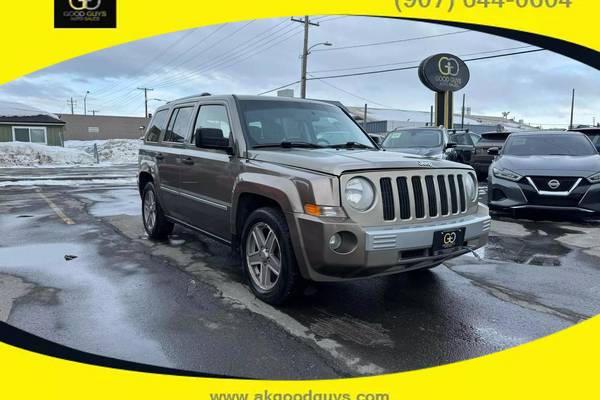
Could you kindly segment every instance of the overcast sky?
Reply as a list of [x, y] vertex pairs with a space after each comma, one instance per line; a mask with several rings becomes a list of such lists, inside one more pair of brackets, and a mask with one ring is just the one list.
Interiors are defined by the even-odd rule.
[[[98, 52], [62, 63], [0, 87], [0, 100], [17, 101], [57, 113], [71, 112], [66, 100], [72, 96], [77, 103], [75, 113], [83, 113], [83, 96], [88, 89], [88, 111], [95, 110], [104, 115], [144, 115], [143, 93], [137, 87], [155, 88], [149, 98], [168, 100], [203, 92], [220, 93], [256, 94], [297, 81], [300, 74], [300, 55], [302, 47], [302, 25], [282, 18], [251, 21], [199, 28], [142, 40]], [[309, 57], [308, 71], [313, 76], [334, 75], [416, 65], [427, 56], [441, 52], [474, 57], [534, 49], [526, 44], [481, 33], [433, 24], [381, 18], [314, 16], [321, 26], [310, 28], [310, 45], [330, 41], [331, 47], [317, 46]], [[548, 51], [470, 62], [471, 81], [464, 91], [474, 114], [497, 115], [509, 110], [511, 117], [550, 127], [568, 125], [571, 89], [577, 90], [575, 123], [589, 124], [600, 121], [600, 71]], [[416, 110], [429, 110], [434, 95], [419, 82], [416, 69], [308, 82], [308, 97], [339, 100], [347, 105], [362, 106], [365, 102], [374, 107]], [[152, 99], [149, 107], [151, 111], [162, 103]], [[462, 91], [456, 97], [456, 113]], [[371, 45], [392, 40], [396, 43]], [[297, 84], [290, 86], [299, 94]]]

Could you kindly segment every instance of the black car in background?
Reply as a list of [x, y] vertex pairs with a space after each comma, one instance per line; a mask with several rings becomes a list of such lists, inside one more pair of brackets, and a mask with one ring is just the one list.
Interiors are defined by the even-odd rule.
[[489, 132], [481, 134], [481, 138], [474, 146], [474, 152], [470, 163], [475, 170], [479, 179], [487, 179], [489, 167], [496, 156], [488, 153], [488, 150], [494, 148], [502, 148], [505, 142], [512, 132]]
[[575, 128], [570, 130], [570, 131], [583, 133], [583, 134], [587, 135], [600, 153], [600, 127], [586, 127], [584, 128]]
[[600, 213], [600, 155], [587, 135], [575, 132], [557, 131], [555, 132], [524, 132], [511, 134], [501, 151], [498, 147], [489, 149], [490, 155], [499, 155], [491, 165], [488, 180], [488, 202], [491, 209], [540, 209], [577, 211], [585, 213]]
[[451, 161], [459, 162], [465, 164], [470, 165], [475, 151], [475, 146], [481, 139], [481, 135], [465, 130], [460, 131], [458, 130], [450, 130], [448, 133], [448, 141], [451, 148], [447, 152], [446, 158]]
[[445, 153], [448, 146], [448, 139], [445, 130], [438, 128], [424, 127], [422, 128], [404, 128], [395, 130], [389, 133], [381, 143], [381, 145], [385, 150], [428, 157], [439, 159], [445, 158]]

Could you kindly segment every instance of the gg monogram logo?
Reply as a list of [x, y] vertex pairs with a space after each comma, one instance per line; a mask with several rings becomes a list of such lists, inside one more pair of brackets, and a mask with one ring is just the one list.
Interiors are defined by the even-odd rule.
[[455, 244], [457, 237], [456, 233], [452, 232], [450, 233], [446, 233], [443, 238], [443, 242], [445, 246], [452, 246]]
[[69, 4], [72, 9], [78, 11], [86, 10], [91, 11], [97, 10], [101, 5], [101, 0], [69, 0]]

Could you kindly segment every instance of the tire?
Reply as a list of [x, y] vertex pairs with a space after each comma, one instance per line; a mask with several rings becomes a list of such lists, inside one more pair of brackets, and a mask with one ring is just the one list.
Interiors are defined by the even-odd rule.
[[265, 207], [253, 211], [245, 222], [241, 239], [241, 255], [243, 268], [249, 285], [253, 292], [260, 300], [273, 305], [280, 305], [302, 292], [305, 283], [299, 272], [291, 242], [288, 226], [283, 214], [277, 208]]
[[160, 204], [157, 196], [155, 187], [152, 182], [148, 182], [145, 186], [142, 192], [142, 218], [145, 230], [148, 235], [151, 239], [160, 240], [166, 239], [172, 232], [174, 227], [173, 223], [168, 221]]

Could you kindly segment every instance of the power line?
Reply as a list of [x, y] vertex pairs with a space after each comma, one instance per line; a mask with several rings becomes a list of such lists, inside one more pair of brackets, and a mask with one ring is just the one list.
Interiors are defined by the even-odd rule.
[[[421, 60], [412, 60], [410, 61], [406, 61], [390, 63], [370, 65], [359, 66], [355, 67], [339, 68], [329, 69], [323, 70], [311, 71], [311, 74], [319, 73], [343, 71], [358, 70], [362, 69], [383, 67], [395, 65], [404, 65], [408, 64], [419, 63]], [[523, 49], [536, 47], [528, 45], [529, 46], [522, 46], [493, 50], [470, 53], [463, 54], [459, 54], [459, 57], [466, 57], [470, 56], [488, 54]]]
[[[292, 38], [301, 32], [300, 27], [294, 27], [282, 33], [269, 38], [262, 38], [252, 45], [257, 47], [248, 47], [232, 54], [221, 60], [211, 64], [205, 65], [203, 69], [197, 71], [181, 72], [170, 79], [160, 83], [157, 87], [163, 87], [171, 85], [190, 78], [200, 76], [200, 74], [212, 71], [219, 67], [224, 69], [253, 57]], [[290, 27], [288, 27], [279, 30], [284, 30]], [[265, 42], [264, 39], [270, 39]]]
[[329, 48], [313, 50], [315, 52], [336, 51], [348, 49], [386, 45], [427, 39], [454, 35], [466, 33], [472, 31], [468, 30], [461, 30], [459, 31], [454, 31], [441, 34], [430, 35], [426, 36], [421, 36], [409, 38], [387, 41], [369, 43], [353, 45], [345, 46], [338, 46]]
[[[319, 81], [319, 83], [324, 84], [349, 95], [362, 100], [367, 101], [367, 102], [387, 108], [394, 108], [390, 106], [380, 103], [377, 102], [361, 96], [339, 87], [329, 82], [323, 81]], [[307, 75], [311, 76], [313, 75], [309, 74]]]
[[[380, 70], [369, 71], [354, 73], [324, 76], [307, 78], [307, 80], [319, 80], [339, 78], [347, 77], [360, 76], [384, 73], [409, 70], [418, 69], [420, 65], [413, 65], [413, 66]], [[535, 49], [532, 50], [508, 53], [497, 55], [480, 57], [462, 60], [467, 62], [491, 59], [538, 52], [547, 51], [544, 49]], [[265, 92], [259, 93], [260, 96], [298, 83], [298, 81], [293, 82]]]

